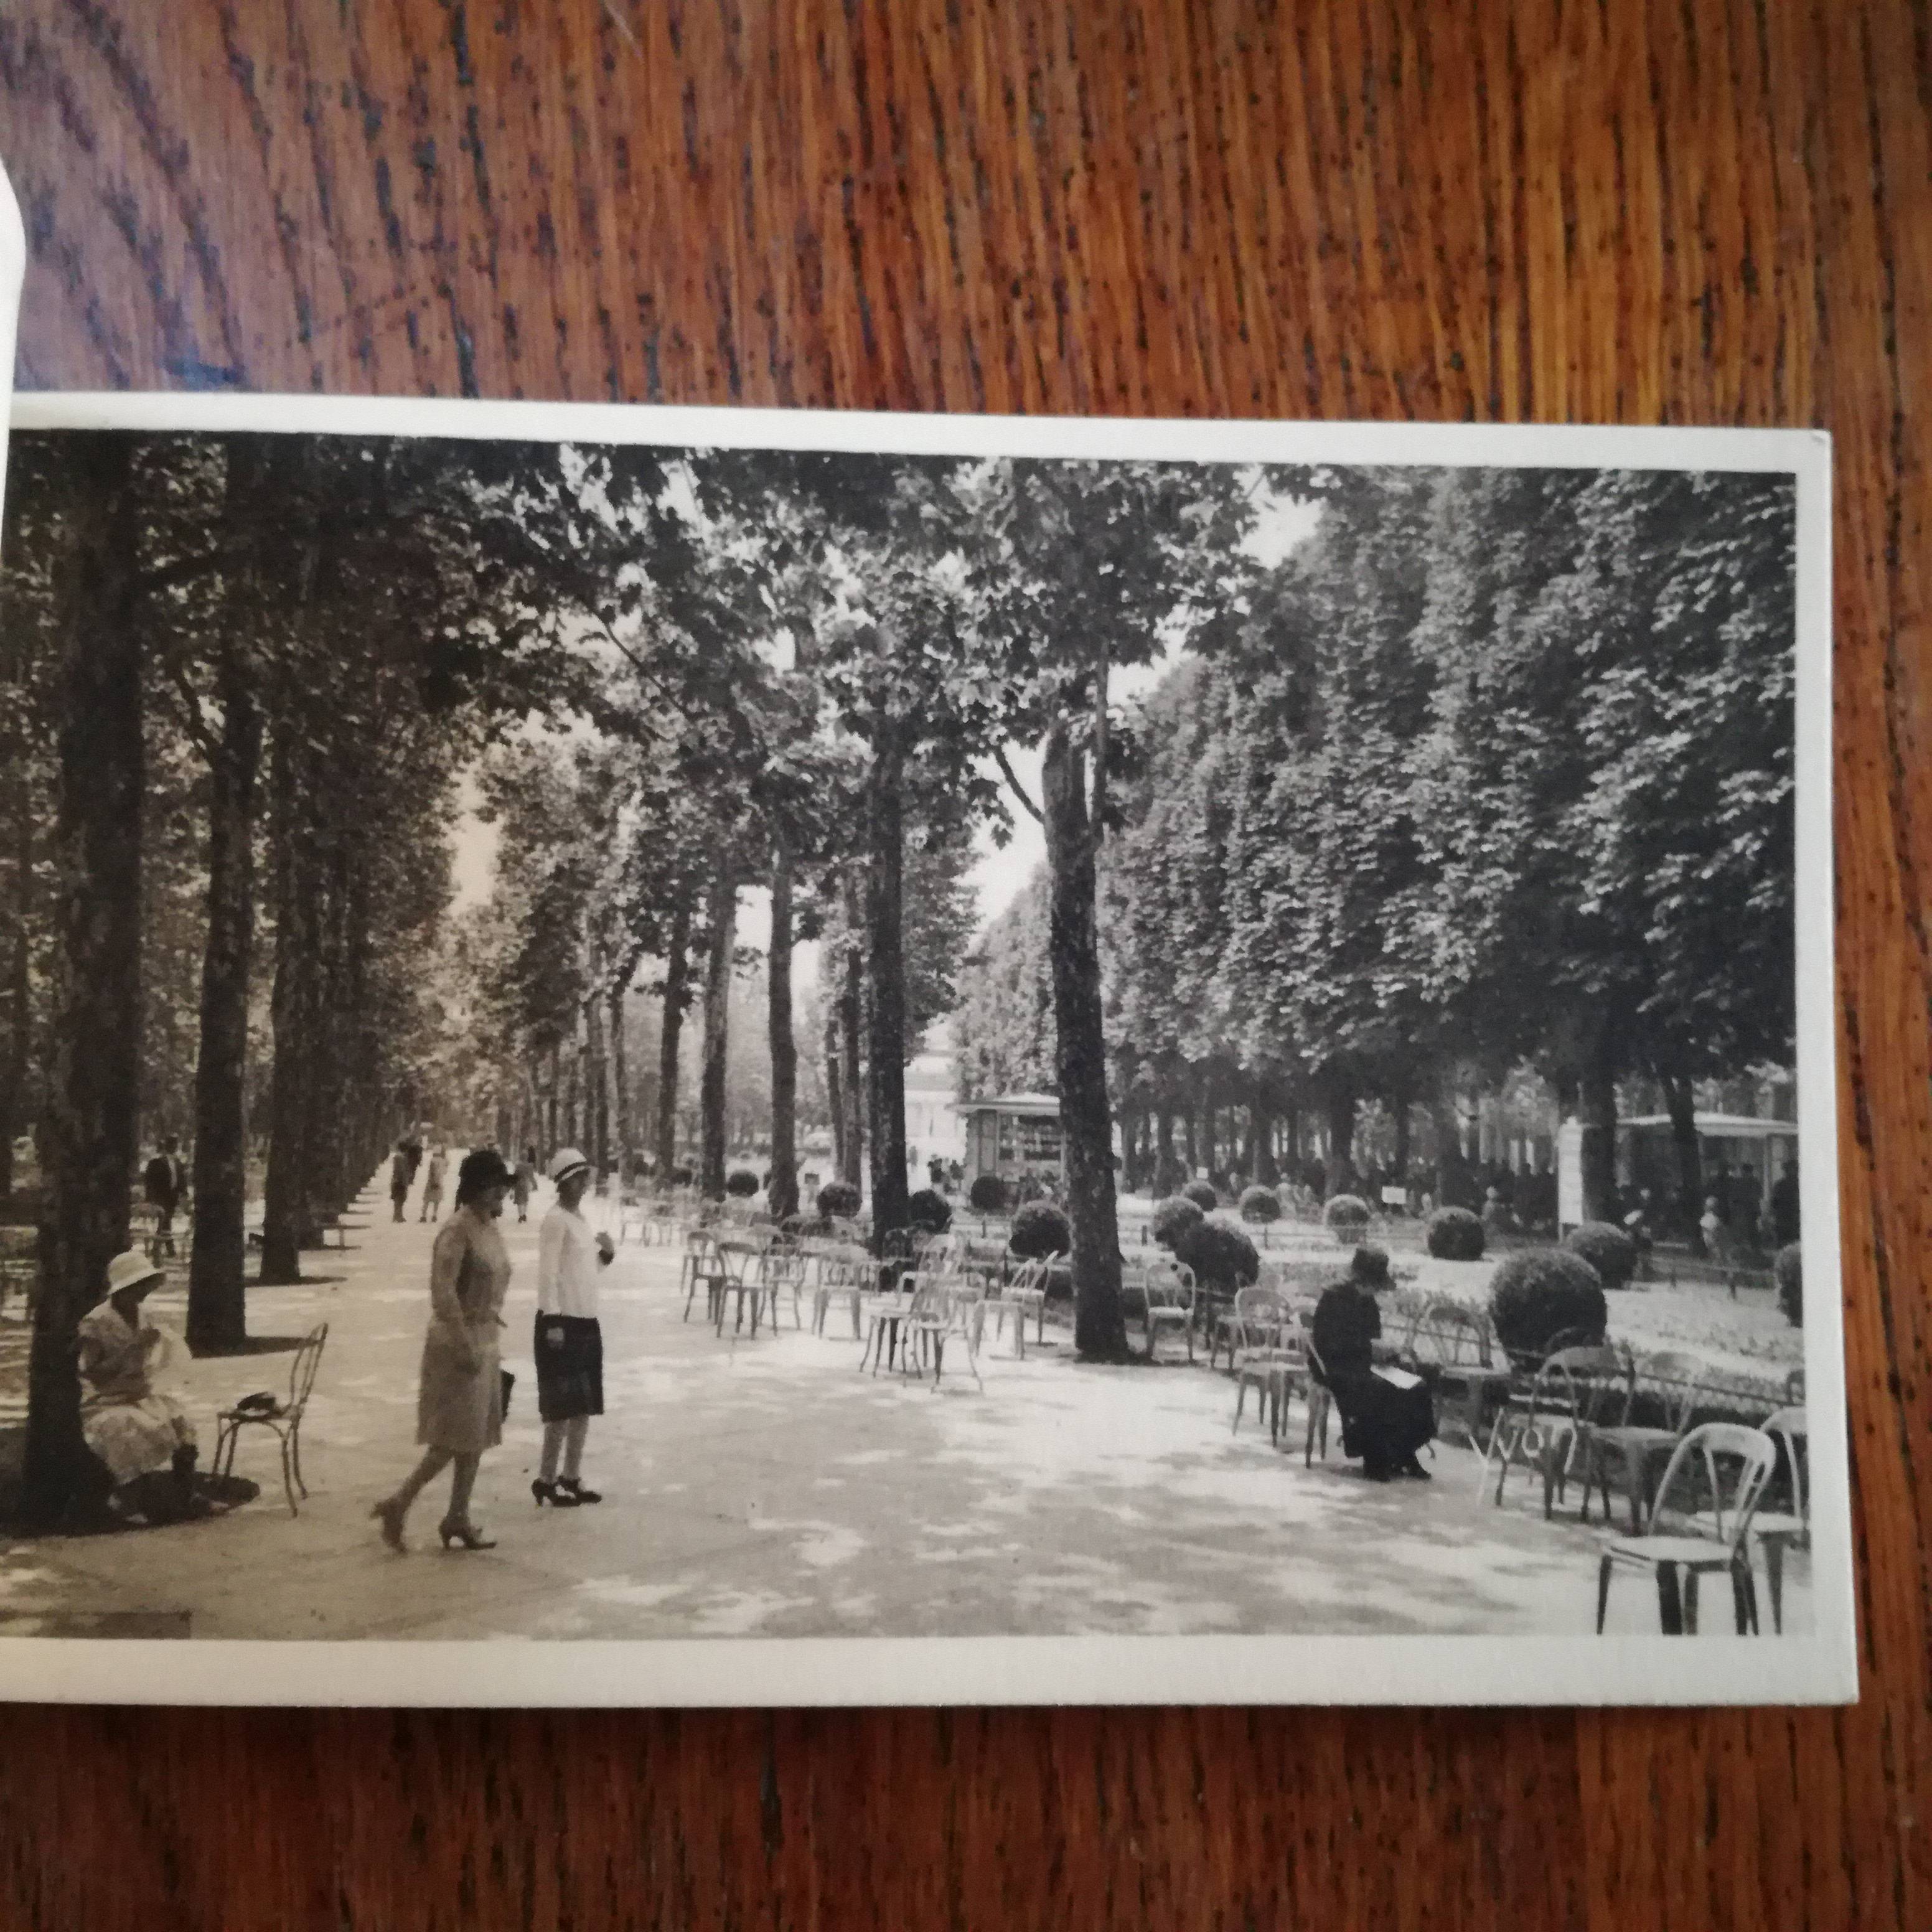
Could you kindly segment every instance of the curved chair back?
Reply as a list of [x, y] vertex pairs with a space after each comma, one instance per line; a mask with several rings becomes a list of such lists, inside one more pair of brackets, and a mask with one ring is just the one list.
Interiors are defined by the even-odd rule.
[[1406, 1339], [1406, 1348], [1418, 1360], [1446, 1366], [1487, 1366], [1491, 1360], [1491, 1333], [1486, 1318], [1462, 1302], [1445, 1296], [1427, 1303], [1413, 1322]]
[[1699, 1396], [1711, 1372], [1708, 1365], [1698, 1357], [1682, 1352], [1661, 1352], [1644, 1357], [1638, 1371], [1640, 1379], [1654, 1384], [1665, 1408], [1665, 1426], [1680, 1436], [1689, 1426]]
[[1572, 1420], [1605, 1426], [1627, 1416], [1634, 1384], [1631, 1365], [1626, 1354], [1606, 1342], [1559, 1347], [1548, 1355], [1537, 1372], [1532, 1394], [1538, 1407], [1567, 1409]]
[[[1648, 1533], [1700, 1533], [1707, 1521], [1714, 1530], [1714, 1539], [1734, 1552], [1740, 1548], [1777, 1460], [1777, 1445], [1771, 1436], [1761, 1430], [1730, 1424], [1712, 1423], [1694, 1429], [1677, 1444], [1665, 1471], [1650, 1517]], [[1676, 1509], [1676, 1525], [1671, 1532], [1662, 1532], [1666, 1516], [1672, 1514], [1672, 1496], [1679, 1483], [1688, 1483], [1701, 1474], [1705, 1496], [1690, 1498]], [[1708, 1501], [1708, 1514], [1700, 1504]]]
[[1801, 1406], [1790, 1406], [1775, 1411], [1760, 1426], [1782, 1448], [1791, 1478], [1792, 1514], [1808, 1526], [1808, 1499], [1805, 1484], [1805, 1472], [1800, 1452], [1808, 1444], [1808, 1437], [1806, 1410]]
[[329, 1328], [326, 1322], [315, 1325], [302, 1342], [291, 1365], [289, 1407], [292, 1412], [299, 1413], [304, 1407], [317, 1376], [320, 1362]]

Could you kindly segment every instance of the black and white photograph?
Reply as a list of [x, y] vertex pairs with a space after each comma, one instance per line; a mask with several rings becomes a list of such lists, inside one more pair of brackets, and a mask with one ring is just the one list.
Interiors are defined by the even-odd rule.
[[1804, 434], [1007, 421], [276, 398], [38, 396], [15, 404], [0, 554], [0, 1678], [6, 1695], [298, 1702], [1830, 1701], [1855, 1695], [1831, 1076], [1828, 445]]

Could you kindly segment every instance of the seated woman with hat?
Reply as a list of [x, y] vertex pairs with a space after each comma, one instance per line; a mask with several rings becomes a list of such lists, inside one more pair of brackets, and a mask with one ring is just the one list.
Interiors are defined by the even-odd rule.
[[1427, 1384], [1405, 1373], [1392, 1380], [1373, 1366], [1373, 1346], [1382, 1333], [1376, 1295], [1390, 1286], [1388, 1256], [1378, 1247], [1364, 1246], [1356, 1250], [1348, 1276], [1324, 1291], [1312, 1317], [1311, 1337], [1320, 1366], [1318, 1378], [1329, 1388], [1342, 1419], [1343, 1452], [1362, 1460], [1365, 1476], [1383, 1482], [1398, 1475], [1428, 1478], [1417, 1454], [1436, 1434], [1433, 1405]]
[[196, 1433], [179, 1402], [153, 1387], [151, 1371], [157, 1356], [164, 1357], [169, 1345], [163, 1330], [141, 1318], [141, 1304], [165, 1278], [164, 1270], [138, 1250], [115, 1256], [107, 1268], [107, 1295], [77, 1324], [78, 1368], [83, 1388], [80, 1420], [85, 1442], [112, 1483], [109, 1506], [124, 1518], [152, 1522], [177, 1520], [198, 1511], [192, 1478], [199, 1452]]

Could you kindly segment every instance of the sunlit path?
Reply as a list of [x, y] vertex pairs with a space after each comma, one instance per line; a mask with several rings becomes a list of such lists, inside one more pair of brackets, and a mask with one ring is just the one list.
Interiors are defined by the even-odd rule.
[[[436, 1551], [425, 1506], [408, 1558], [383, 1551], [366, 1512], [410, 1460], [430, 1228], [394, 1224], [373, 1191], [358, 1202], [349, 1250], [306, 1258], [330, 1285], [250, 1292], [250, 1322], [257, 1334], [295, 1334], [324, 1319], [332, 1330], [304, 1441], [312, 1498], [290, 1520], [263, 1450], [238, 1466], [265, 1481], [262, 1498], [221, 1522], [108, 1537], [12, 1545], [0, 1562], [0, 1612], [183, 1617], [196, 1636], [601, 1637], [1224, 1632], [1587, 1632], [1592, 1624], [1597, 1534], [1543, 1520], [1525, 1480], [1502, 1510], [1477, 1498], [1474, 1457], [1444, 1446], [1432, 1484], [1371, 1486], [1337, 1456], [1310, 1470], [1249, 1423], [1232, 1438], [1232, 1384], [1200, 1366], [1081, 1368], [1054, 1342], [1016, 1362], [1001, 1343], [982, 1352], [985, 1392], [864, 1374], [836, 1313], [824, 1340], [791, 1328], [732, 1345], [682, 1311], [676, 1249], [626, 1244], [605, 1278], [607, 1414], [593, 1425], [586, 1472], [607, 1500], [572, 1514], [537, 1510], [528, 1492], [539, 1444], [529, 1352], [537, 1220], [504, 1222], [514, 1265], [504, 1360], [519, 1376], [503, 1447], [486, 1456], [476, 1508], [500, 1546], [472, 1556]], [[285, 1357], [196, 1363], [187, 1378], [201, 1412], [284, 1372]], [[1612, 1598], [1612, 1630], [1654, 1630], [1654, 1597], [1628, 1582]], [[1787, 1628], [1804, 1627], [1807, 1582], [1802, 1558], [1787, 1587]]]

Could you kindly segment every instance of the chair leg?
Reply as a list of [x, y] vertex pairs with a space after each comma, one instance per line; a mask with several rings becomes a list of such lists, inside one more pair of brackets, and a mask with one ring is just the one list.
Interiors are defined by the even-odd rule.
[[1613, 1559], [1606, 1552], [1600, 1559], [1598, 1579], [1596, 1626], [1596, 1633], [1600, 1635], [1603, 1632], [1606, 1619], [1607, 1602], [1613, 1570]]
[[1739, 1636], [1747, 1634], [1752, 1619], [1748, 1600], [1748, 1574], [1747, 1564], [1733, 1564], [1730, 1574], [1734, 1616], [1735, 1634]]
[[280, 1448], [286, 1498], [292, 1517], [298, 1514], [294, 1491], [289, 1438], [284, 1436], [280, 1438]]
[[1683, 1588], [1683, 1615], [1685, 1634], [1692, 1636], [1697, 1635], [1700, 1574], [1695, 1568], [1690, 1568], [1684, 1574]]
[[1657, 1585], [1661, 1630], [1664, 1635], [1675, 1636], [1684, 1634], [1684, 1610], [1676, 1564], [1666, 1562], [1657, 1565]]
[[1774, 1535], [1762, 1540], [1766, 1562], [1767, 1585], [1774, 1624], [1774, 1634], [1782, 1634], [1782, 1577], [1784, 1548], [1783, 1538]]
[[300, 1430], [300, 1419], [298, 1416], [291, 1430], [290, 1440], [291, 1458], [297, 1486], [304, 1500], [308, 1498], [308, 1493], [302, 1471], [299, 1444]]

